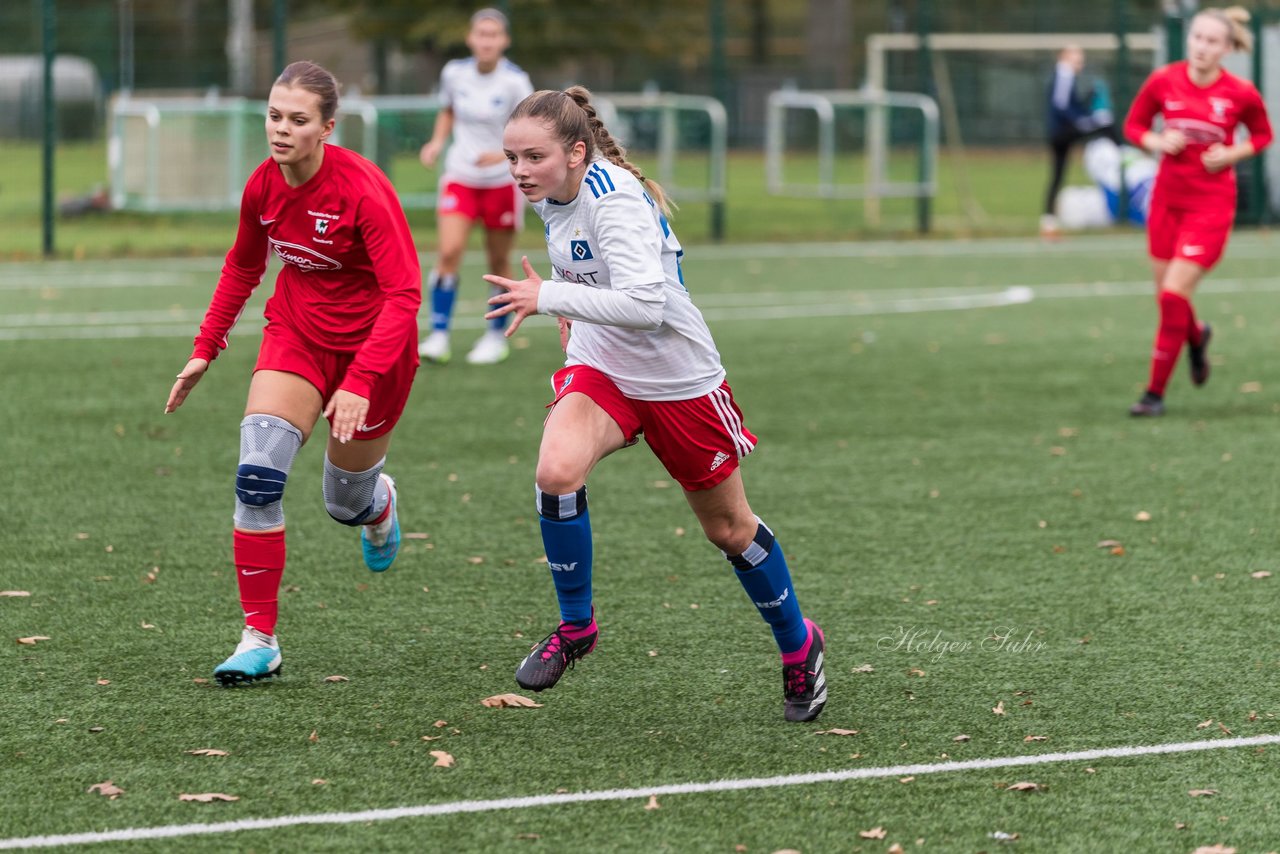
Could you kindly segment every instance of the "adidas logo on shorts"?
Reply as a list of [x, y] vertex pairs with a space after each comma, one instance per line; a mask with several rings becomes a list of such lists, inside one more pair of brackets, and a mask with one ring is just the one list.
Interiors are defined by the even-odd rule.
[[730, 459], [729, 455], [721, 451], [722, 452], [717, 452], [710, 466], [710, 471], [714, 471], [720, 467], [725, 462]]

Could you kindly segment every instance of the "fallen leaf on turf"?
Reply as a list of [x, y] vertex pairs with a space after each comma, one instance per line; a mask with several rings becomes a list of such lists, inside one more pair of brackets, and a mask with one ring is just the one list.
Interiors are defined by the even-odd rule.
[[484, 563], [484, 557], [480, 556], [472, 556], [467, 558], [467, 562], [473, 565], [479, 565]]
[[661, 808], [656, 796], [651, 795], [644, 806], [645, 811], [657, 810]]
[[320, 778], [316, 778], [311, 781], [311, 785], [327, 785], [327, 780]]
[[209, 680], [205, 678], [201, 677], [197, 677], [192, 680], [194, 684], [204, 685], [209, 684]]
[[31, 636], [27, 637], [21, 637], [16, 640], [17, 643], [23, 645], [33, 645], [41, 641], [49, 640], [52, 638], [45, 636]]
[[1257, 720], [1258, 716], [1257, 712], [1251, 710], [1248, 715], [1247, 720], [1253, 722]]
[[1226, 734], [1231, 735], [1233, 734], [1232, 731], [1219, 721], [1218, 726], [1220, 730]]
[[848, 729], [834, 728], [829, 730], [817, 731], [813, 734], [820, 735], [833, 735], [844, 736], [855, 735], [859, 733], [859, 731], [854, 729]]
[[428, 736], [424, 735], [420, 739], [426, 742], [432, 742], [430, 741], [440, 740], [444, 736]]
[[865, 839], [882, 839], [886, 837], [886, 832], [883, 827], [878, 826], [868, 830], [859, 832], [859, 837]]
[[960, 734], [952, 738], [953, 742], [967, 742], [971, 740], [971, 736], [967, 734]]
[[1147, 511], [1139, 511], [1134, 517], [1136, 521], [1144, 522], [1148, 521], [1152, 518], [1151, 514]]
[[1251, 577], [1255, 579], [1262, 579], [1266, 578], [1271, 577], [1271, 573], [1269, 571], [1261, 570], [1250, 573]]
[[189, 794], [183, 793], [178, 796], [179, 801], [187, 801], [208, 803], [215, 801], [222, 801], [231, 802], [238, 801], [240, 797], [219, 793], [207, 793]]
[[1194, 850], [1193, 854], [1236, 854], [1236, 849], [1219, 843], [1212, 846], [1201, 846]]
[[534, 833], [522, 833], [515, 836], [516, 839], [527, 840], [535, 840], [541, 838], [540, 834]]
[[996, 706], [992, 708], [992, 712], [998, 716], [1004, 716], [1006, 713], [1004, 707], [1003, 701], [1001, 699]]
[[1203, 729], [1207, 728], [1213, 724], [1213, 720], [1210, 719], [1200, 723], [1195, 727], [1198, 729]]
[[903, 784], [912, 782], [916, 778], [913, 776], [906, 776], [908, 777], [899, 778], [898, 782]]
[[908, 673], [909, 676], [920, 677], [924, 677], [927, 673], [921, 669], [917, 668], [912, 668]]
[[323, 681], [333, 683], [342, 682], [346, 682], [350, 681], [349, 678], [342, 675], [331, 675], [326, 677], [325, 677]]
[[1122, 542], [1112, 539], [1105, 539], [1097, 542], [1097, 548], [1109, 549], [1121, 546]]
[[1240, 393], [1259, 393], [1262, 389], [1262, 383], [1255, 381], [1250, 381], [1242, 384], [1239, 389]]
[[145, 622], [141, 622], [140, 627], [145, 630], [154, 629], [157, 627], [153, 624], [152, 624]]
[[852, 668], [852, 672], [857, 673], [867, 673], [874, 672], [874, 667], [869, 663], [867, 664], [863, 664], [856, 667]]
[[657, 650], [652, 650], [648, 651], [648, 656], [651, 657], [657, 657], [659, 653], [658, 652]]
[[424, 540], [429, 539], [429, 534], [424, 532], [407, 532], [402, 535], [406, 539], [417, 539]]
[[1009, 833], [1002, 831], [995, 831], [988, 834], [988, 837], [997, 841], [1004, 842], [1008, 842], [1017, 841], [1021, 836], [1017, 833]]
[[1024, 738], [1024, 742], [1038, 742], [1045, 741], [1049, 738], [1047, 736], [1037, 735], [1029, 735]]
[[88, 732], [93, 733], [99, 733], [103, 732], [106, 728], [99, 726], [96, 726], [88, 728]]
[[435, 750], [428, 753], [437, 760], [432, 767], [443, 767], [448, 768], [454, 766], [455, 760], [452, 755], [444, 751]]
[[125, 793], [124, 790], [116, 786], [112, 781], [108, 780], [91, 786], [87, 789], [88, 794], [96, 792], [112, 800], [116, 799]]
[[319, 739], [317, 730], [313, 730], [309, 736], [308, 740], [313, 743], [318, 743]]
[[484, 698], [480, 701], [482, 705], [491, 708], [515, 707], [540, 708], [544, 705], [538, 703], [529, 698], [513, 693], [505, 693]]
[[734, 851], [738, 854], [745, 854], [748, 850], [747, 846], [739, 844], [734, 846]]
[[1189, 790], [1188, 794], [1192, 797], [1201, 797], [1203, 796], [1210, 797], [1218, 794], [1218, 790], [1206, 789], [1196, 789], [1192, 790]]
[[1116, 556], [1122, 556], [1126, 554], [1125, 549], [1121, 546], [1111, 549], [1110, 554]]
[[228, 752], [216, 749], [208, 748], [204, 748], [202, 749], [198, 749], [183, 751], [188, 754], [198, 756], [229, 756]]
[[1028, 781], [1021, 781], [1008, 786], [1007, 789], [1013, 791], [1019, 791], [1036, 792], [1043, 791], [1043, 787], [1039, 784]]
[[0, 591], [0, 597], [28, 597], [31, 595], [28, 591], [8, 590]]
[[904, 849], [899, 843], [893, 843], [887, 850], [887, 854], [904, 854]]
[[96, 684], [100, 686], [105, 686], [111, 684], [109, 679], [101, 679], [96, 680]]
[[1181, 822], [1175, 822], [1174, 828], [1177, 830], [1186, 830], [1189, 826], [1185, 823]]
[[442, 728], [446, 726], [448, 722], [444, 720], [436, 720], [433, 725], [436, 728]]

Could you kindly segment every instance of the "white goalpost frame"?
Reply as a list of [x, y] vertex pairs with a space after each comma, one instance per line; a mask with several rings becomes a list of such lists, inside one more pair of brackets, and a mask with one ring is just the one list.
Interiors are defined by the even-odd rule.
[[[1119, 40], [1112, 33], [938, 33], [927, 36], [929, 51], [1057, 51], [1070, 43], [1086, 51], [1116, 51], [1120, 46]], [[867, 64], [866, 89], [874, 93], [884, 92], [887, 74], [887, 54], [891, 51], [917, 51], [921, 48], [920, 35], [913, 33], [877, 33], [866, 38]], [[869, 187], [885, 182], [887, 124], [884, 109], [869, 109], [867, 136], [866, 182]], [[1162, 48], [1157, 32], [1129, 32], [1125, 37], [1125, 45], [1129, 50], [1150, 52], [1155, 56]], [[870, 224], [878, 223], [880, 214], [880, 198], [874, 195], [867, 195], [864, 201], [864, 214]]]

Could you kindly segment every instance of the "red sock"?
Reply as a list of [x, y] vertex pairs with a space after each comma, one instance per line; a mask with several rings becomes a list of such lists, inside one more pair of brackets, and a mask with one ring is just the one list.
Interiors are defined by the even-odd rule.
[[273, 636], [278, 614], [278, 592], [286, 559], [285, 530], [262, 533], [233, 530], [234, 564], [246, 625]]
[[1190, 303], [1184, 296], [1164, 289], [1159, 296], [1160, 320], [1153, 351], [1148, 391], [1162, 397], [1183, 345], [1195, 329], [1194, 314]]

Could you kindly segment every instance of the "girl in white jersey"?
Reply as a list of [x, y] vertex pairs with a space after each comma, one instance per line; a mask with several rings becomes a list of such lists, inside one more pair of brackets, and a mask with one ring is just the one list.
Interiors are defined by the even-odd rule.
[[[534, 90], [527, 74], [503, 56], [510, 43], [507, 17], [497, 9], [485, 8], [473, 14], [466, 42], [472, 57], [448, 62], [441, 73], [440, 94], [444, 104], [436, 118], [431, 139], [421, 147], [420, 161], [432, 169], [452, 134], [452, 141], [445, 159], [438, 201], [438, 257], [428, 281], [431, 288], [431, 330], [418, 349], [422, 358], [439, 363], [448, 362], [451, 353], [449, 332], [459, 277], [459, 270], [472, 227], [479, 222], [484, 228], [489, 272], [510, 276], [509, 257], [524, 210], [507, 171], [501, 143], [503, 126], [513, 107]], [[493, 364], [503, 361], [510, 351], [504, 333], [505, 317], [492, 322], [467, 355], [469, 364]]]
[[773, 631], [783, 659], [785, 718], [796, 722], [815, 719], [826, 701], [823, 633], [800, 611], [781, 546], [747, 504], [738, 461], [752, 451], [757, 439], [745, 428], [705, 321], [684, 288], [680, 260], [683, 252], [667, 221], [668, 205], [660, 186], [642, 176], [597, 117], [587, 90], [576, 86], [564, 91], [538, 91], [517, 105], [504, 131], [503, 144], [512, 177], [545, 223], [553, 277], [543, 280], [524, 257], [525, 280], [486, 275], [502, 292], [490, 299], [489, 319], [514, 315], [510, 336], [527, 316], [539, 313], [559, 318], [567, 365], [553, 376], [554, 401], [545, 423], [536, 474], [536, 493], [543, 540], [561, 611], [561, 623], [517, 667], [516, 681], [535, 692], [552, 687], [571, 664], [593, 650], [598, 636], [591, 591], [592, 541], [584, 483], [599, 460], [643, 437], [679, 484], [709, 540], [723, 551], [747, 593]]

